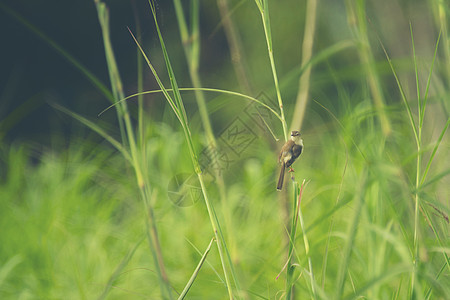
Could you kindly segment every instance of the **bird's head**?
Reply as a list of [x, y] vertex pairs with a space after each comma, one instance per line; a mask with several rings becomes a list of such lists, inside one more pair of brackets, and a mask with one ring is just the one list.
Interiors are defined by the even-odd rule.
[[292, 131], [291, 134], [291, 139], [294, 143], [299, 145], [303, 145], [303, 144], [300, 132], [298, 131]]

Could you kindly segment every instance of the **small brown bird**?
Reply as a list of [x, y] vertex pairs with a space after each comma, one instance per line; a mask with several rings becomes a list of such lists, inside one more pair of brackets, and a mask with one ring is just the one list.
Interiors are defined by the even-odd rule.
[[283, 185], [285, 172], [285, 168], [290, 168], [290, 172], [294, 170], [290, 167], [299, 156], [302, 152], [303, 148], [303, 141], [300, 135], [300, 131], [291, 131], [291, 139], [285, 143], [281, 149], [279, 156], [279, 161], [281, 164], [281, 169], [277, 186], [277, 191], [281, 191]]

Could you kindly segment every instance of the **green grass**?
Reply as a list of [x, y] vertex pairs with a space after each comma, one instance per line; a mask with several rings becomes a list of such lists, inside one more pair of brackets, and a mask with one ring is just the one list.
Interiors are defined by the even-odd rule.
[[[237, 27], [242, 36], [252, 35], [258, 50], [248, 57], [247, 69], [261, 65], [266, 72], [250, 73], [246, 68], [224, 69], [224, 78], [235, 73], [258, 86], [274, 103], [268, 103], [234, 87], [250, 85], [218, 82], [215, 86], [203, 86], [202, 82], [211, 82], [211, 78], [202, 78], [201, 21], [202, 3], [193, 0], [190, 9], [182, 9], [183, 1], [174, 1], [175, 11], [171, 19], [182, 34], [171, 37], [159, 28], [158, 13], [149, 1], [148, 16], [154, 19], [160, 48], [147, 50], [138, 31], [130, 30], [141, 60], [157, 81], [158, 91], [142, 91], [141, 84], [133, 97], [126, 97], [110, 38], [108, 12], [102, 1], [95, 1], [102, 31], [111, 91], [63, 48], [9, 8], [0, 6], [78, 68], [113, 105], [98, 117], [115, 112], [119, 123], [115, 131], [102, 127], [97, 120], [87, 119], [83, 111], [73, 112], [57, 104], [52, 105], [93, 131], [88, 137], [73, 134], [68, 145], [37, 153], [38, 148], [27, 143], [0, 146], [0, 299], [13, 299], [282, 299], [450, 299], [449, 222], [449, 190], [448, 85], [440, 83], [448, 81], [448, 37], [445, 30], [434, 32], [437, 39], [428, 45], [431, 54], [423, 57], [418, 54], [417, 42], [420, 38], [412, 22], [410, 36], [401, 38], [410, 45], [407, 57], [391, 59], [392, 50], [377, 33], [377, 24], [367, 24], [365, 3], [346, 2], [348, 24], [344, 25], [354, 37], [331, 44], [316, 35], [319, 50], [314, 51], [310, 61], [300, 64], [300, 59], [287, 71], [285, 65], [294, 59], [277, 53], [281, 26], [297, 13], [264, 1], [228, 3], [231, 18], [222, 25], [232, 32]], [[300, 75], [309, 68], [313, 71], [306, 83], [314, 96], [310, 97], [302, 126], [305, 151], [295, 165], [295, 182], [287, 179], [283, 193], [276, 192], [277, 153], [288, 133], [296, 93]], [[238, 155], [225, 146], [223, 133], [237, 116], [256, 133], [254, 140]], [[175, 39], [181, 39], [188, 72], [179, 76], [172, 53]], [[260, 129], [245, 112], [250, 104], [257, 108], [269, 108]], [[204, 168], [205, 148], [213, 154], [209, 165], [222, 163], [225, 154], [232, 160], [221, 170]], [[174, 179], [190, 175], [189, 183], [178, 191], [186, 202], [175, 203]], [[167, 104], [163, 112], [146, 108], [144, 96]], [[229, 37], [234, 51], [250, 51], [249, 42]], [[436, 24], [446, 24], [448, 12], [439, 5]], [[138, 113], [129, 109], [138, 94]], [[5, 130], [15, 123], [10, 117], [0, 129]], [[193, 88], [178, 87], [181, 81], [192, 82]], [[349, 58], [354, 58], [350, 67], [340, 65]], [[137, 76], [139, 83], [144, 79], [141, 68]]]

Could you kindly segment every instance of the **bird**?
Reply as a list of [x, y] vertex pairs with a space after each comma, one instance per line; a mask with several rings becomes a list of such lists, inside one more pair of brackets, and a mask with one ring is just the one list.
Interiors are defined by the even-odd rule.
[[292, 131], [290, 136], [292, 137], [285, 143], [281, 149], [278, 160], [281, 165], [281, 169], [278, 181], [277, 188], [278, 191], [281, 191], [283, 186], [285, 171], [286, 167], [290, 169], [289, 173], [293, 171], [291, 166], [300, 155], [303, 149], [303, 139], [302, 139], [299, 131]]

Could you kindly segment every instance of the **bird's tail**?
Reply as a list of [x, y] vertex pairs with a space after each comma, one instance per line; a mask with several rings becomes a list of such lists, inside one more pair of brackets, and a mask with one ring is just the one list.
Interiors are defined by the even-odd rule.
[[277, 190], [280, 191], [282, 190], [283, 182], [284, 182], [285, 168], [285, 163], [282, 163], [282, 164], [279, 177], [277, 186]]

